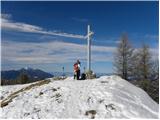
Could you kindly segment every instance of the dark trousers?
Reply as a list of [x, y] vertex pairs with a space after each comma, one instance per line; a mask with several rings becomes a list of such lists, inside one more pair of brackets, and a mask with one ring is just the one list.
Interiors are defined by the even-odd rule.
[[74, 79], [76, 79], [76, 74], [74, 74]]
[[77, 71], [77, 77], [76, 75], [78, 81], [80, 78], [79, 79], [80, 75], [80, 70]]

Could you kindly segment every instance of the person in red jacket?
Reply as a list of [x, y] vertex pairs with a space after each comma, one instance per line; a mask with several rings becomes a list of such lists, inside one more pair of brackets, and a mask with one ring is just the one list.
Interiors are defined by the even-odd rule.
[[80, 75], [80, 61], [78, 59], [77, 61], [74, 65], [74, 79], [75, 79], [79, 80], [80, 78], [79, 79]]

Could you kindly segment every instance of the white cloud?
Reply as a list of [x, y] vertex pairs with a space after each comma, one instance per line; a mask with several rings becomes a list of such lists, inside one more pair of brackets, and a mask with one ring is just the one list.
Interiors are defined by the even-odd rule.
[[115, 47], [105, 46], [92, 46], [92, 51], [95, 52], [107, 52], [105, 51], [110, 52], [115, 52]]
[[101, 40], [97, 39], [99, 40], [96, 40], [94, 38], [93, 42], [103, 44], [119, 44], [120, 42], [119, 37], [107, 37], [109, 38], [105, 38]]
[[[58, 41], [46, 43], [22, 43], [18, 42], [4, 41], [6, 42], [2, 42], [2, 61], [8, 61], [20, 64], [20, 63], [25, 64], [36, 64], [55, 63], [65, 63], [72, 62], [77, 59], [86, 60], [87, 56], [87, 45], [81, 45], [73, 43], [57, 42]], [[93, 55], [92, 56], [92, 60], [93, 62], [100, 61], [110, 61], [112, 60], [112, 56], [108, 55], [108, 53], [112, 53], [116, 50], [115, 49], [114, 47], [92, 46], [92, 51]], [[95, 53], [97, 52], [103, 52], [103, 54]], [[25, 52], [23, 51], [28, 51], [29, 50], [32, 52]]]
[[159, 36], [158, 35], [154, 35], [146, 34], [144, 37], [150, 40], [157, 40], [158, 42], [159, 38], [158, 40]]
[[[42, 43], [34, 43], [20, 42], [2, 41], [2, 61], [7, 61], [16, 63], [21, 64], [35, 64], [56, 63], [63, 63], [72, 62], [77, 59], [86, 60], [87, 58], [87, 45], [83, 45], [72, 43], [58, 42], [58, 41]], [[84, 39], [85, 37], [86, 36], [64, 33], [60, 33], [53, 31], [47, 31], [45, 30], [41, 27], [24, 23], [10, 21], [11, 15], [7, 14], [1, 14], [1, 20], [2, 24], [1, 25], [2, 29], [16, 30], [17, 31], [32, 33], [44, 34], [45, 35], [62, 36], [67, 37]], [[108, 61], [112, 62], [113, 61], [113, 57], [112, 53], [114, 53], [116, 49], [116, 47], [102, 46], [94, 46], [96, 45], [92, 46], [92, 62], [99, 62], [103, 61], [104, 62]], [[155, 59], [157, 58], [159, 53], [157, 49], [151, 49], [152, 54]], [[23, 52], [30, 50], [31, 50], [31, 52]], [[152, 36], [153, 39], [156, 36]], [[114, 41], [118, 43], [120, 41]], [[99, 54], [102, 52], [104, 54]], [[148, 37], [152, 37], [150, 36], [145, 36]], [[106, 41], [109, 42], [111, 41]]]
[[84, 39], [86, 38], [86, 36], [80, 35], [71, 34], [59, 32], [51, 31], [47, 31], [42, 28], [42, 27], [34, 25], [23, 23], [19, 22], [15, 22], [7, 18], [10, 18], [9, 15], [5, 14], [2, 14], [1, 17], [1, 26], [2, 30], [5, 29], [13, 30], [22, 32], [35, 33], [42, 34], [51, 35], [56, 36], [54, 35], [58, 36], [67, 37], [73, 38]]
[[[56, 41], [52, 42], [38, 43], [17, 42], [9, 41], [2, 41], [2, 61], [6, 61], [17, 64], [32, 64], [59, 63], [63, 63], [72, 62], [77, 59], [86, 60], [87, 58], [87, 45], [83, 45], [71, 43], [60, 42]], [[47, 31], [45, 30], [41, 27], [24, 23], [16, 22], [15, 22], [11, 20], [10, 21], [11, 15], [4, 14], [1, 16], [1, 20], [2, 24], [1, 25], [2, 29], [5, 29], [17, 31], [31, 33], [35, 33], [47, 35], [60, 36], [75, 38], [84, 39], [85, 37], [86, 36], [70, 34], [52, 31]], [[92, 53], [94, 53], [92, 56], [92, 61], [110, 61], [111, 56], [107, 56], [107, 54], [115, 51], [115, 48], [113, 47], [93, 46], [92, 47]], [[95, 52], [101, 52], [106, 53], [106, 55], [103, 55]]]
[[27, 24], [21, 23], [14, 23], [5, 19], [2, 19], [2, 24], [1, 25], [2, 29], [7, 29], [19, 31], [24, 32], [38, 33], [43, 30], [41, 29], [43, 28], [41, 28], [37, 26]]

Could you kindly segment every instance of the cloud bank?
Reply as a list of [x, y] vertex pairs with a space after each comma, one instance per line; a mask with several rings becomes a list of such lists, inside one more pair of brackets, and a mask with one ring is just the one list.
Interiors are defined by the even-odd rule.
[[[72, 62], [76, 60], [77, 59], [85, 60], [86, 62], [87, 54], [87, 45], [81, 45], [73, 43], [57, 42], [59, 41], [44, 43], [34, 43], [16, 42], [6, 41], [2, 43], [2, 62], [8, 61], [13, 63], [30, 64], [34, 64], [57, 63], [63, 63]], [[92, 56], [92, 58], [93, 62], [100, 61], [111, 61], [112, 59], [112, 57], [107, 53], [111, 53], [115, 51], [115, 49], [116, 48], [112, 47], [92, 46], [92, 53], [94, 53]], [[99, 54], [99, 52], [102, 52], [107, 54]]]
[[4, 29], [17, 31], [24, 32], [32, 33], [43, 34], [57, 36], [67, 37], [71, 38], [84, 39], [86, 38], [86, 36], [80, 35], [71, 34], [59, 32], [51, 31], [44, 30], [42, 27], [29, 24], [19, 22], [15, 22], [9, 19], [10, 17], [11, 19], [11, 15], [9, 14], [1, 14], [1, 27], [2, 31]]
[[[73, 62], [77, 59], [79, 59], [82, 61], [87, 61], [87, 45], [82, 45], [74, 43], [69, 43], [57, 41], [51, 42], [22, 42], [15, 42], [8, 40], [3, 40], [1, 45], [2, 51], [2, 64], [9, 64], [7, 63], [14, 64], [39, 64], [60, 63], [66, 63]], [[12, 15], [6, 14], [2, 14], [1, 17], [1, 26], [2, 30], [4, 29], [17, 31], [29, 33], [43, 34], [47, 36], [49, 35], [53, 35], [72, 38], [85, 39], [85, 36], [65, 33], [58, 33], [54, 31], [48, 31], [43, 29], [42, 27], [28, 24], [19, 22], [15, 22], [11, 20]], [[92, 45], [91, 49], [92, 51], [92, 62], [113, 62], [113, 54], [116, 50], [116, 47], [102, 46]], [[157, 59], [159, 52], [158, 54], [156, 47], [154, 50], [154, 48], [150, 50], [153, 54], [153, 58]], [[117, 43], [120, 41], [116, 41]], [[44, 39], [46, 38], [41, 38]], [[106, 41], [109, 42], [111, 41]]]

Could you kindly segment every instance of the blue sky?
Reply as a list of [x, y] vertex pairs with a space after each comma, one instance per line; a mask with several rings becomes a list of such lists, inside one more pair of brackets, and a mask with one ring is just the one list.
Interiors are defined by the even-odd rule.
[[141, 2], [81, 2], [35, 2], [2, 2], [1, 11], [2, 33], [1, 31], [2, 39], [2, 70], [17, 69], [24, 67], [29, 67], [38, 68], [49, 72], [58, 71], [62, 71], [62, 66], [64, 66], [66, 72], [72, 72], [73, 67], [73, 63], [79, 58], [82, 63], [82, 68], [86, 66], [86, 47], [87, 41], [82, 38], [86, 35], [87, 29], [87, 25], [90, 24], [92, 29], [95, 33], [92, 39], [92, 70], [96, 72], [110, 73], [113, 72], [113, 55], [119, 42], [121, 36], [123, 32], [127, 33], [130, 41], [135, 48], [140, 48], [143, 43], [150, 45], [153, 56], [156, 60], [158, 53], [158, 21], [159, 23], [158, 14], [158, 2], [155, 1]]

